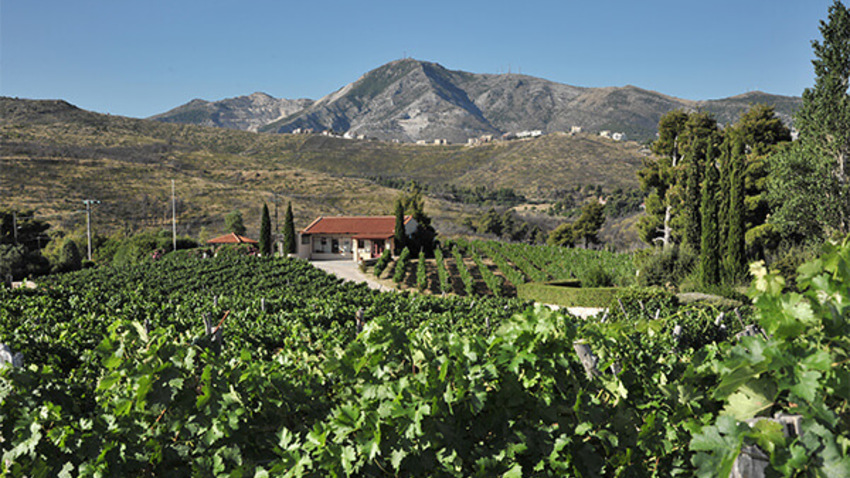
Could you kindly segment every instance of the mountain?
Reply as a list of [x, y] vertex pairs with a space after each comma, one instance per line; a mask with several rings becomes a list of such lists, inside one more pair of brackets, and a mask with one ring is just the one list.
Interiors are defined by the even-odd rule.
[[212, 102], [196, 99], [186, 104], [150, 118], [158, 121], [176, 123], [185, 123], [250, 131], [256, 131], [263, 126], [293, 114], [306, 108], [312, 104], [312, 100], [306, 99], [291, 100], [287, 99], [277, 99], [265, 93], [258, 92], [250, 95]]
[[[251, 126], [265, 132], [289, 133], [299, 129], [346, 131], [380, 139], [408, 142], [423, 140], [445, 139], [453, 143], [465, 143], [467, 139], [487, 134], [499, 135], [510, 132], [537, 130], [547, 133], [570, 131], [573, 126], [581, 126], [586, 133], [607, 130], [626, 133], [627, 137], [641, 141], [655, 138], [658, 121], [663, 114], [675, 109], [695, 110], [702, 109], [712, 112], [721, 123], [731, 123], [754, 102], [774, 105], [779, 116], [789, 125], [801, 98], [752, 92], [730, 98], [702, 101], [685, 100], [632, 86], [596, 88], [578, 87], [520, 74], [477, 74], [447, 69], [438, 64], [411, 59], [404, 59], [391, 62], [369, 72], [354, 82], [314, 102], [303, 100], [274, 120], [258, 119]], [[235, 115], [239, 109], [238, 98], [212, 103], [195, 101], [153, 118], [158, 120], [213, 125], [217, 124], [199, 113], [176, 115], [195, 103], [209, 109], [211, 105], [228, 104], [227, 111]], [[240, 118], [250, 118], [247, 111]], [[234, 125], [235, 129], [248, 129]]]

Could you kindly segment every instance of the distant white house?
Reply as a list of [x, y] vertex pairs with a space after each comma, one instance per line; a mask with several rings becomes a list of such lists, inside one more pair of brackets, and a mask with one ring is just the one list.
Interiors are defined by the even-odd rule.
[[575, 126], [575, 125], [571, 127], [570, 133], [573, 134], [578, 134], [582, 132], [582, 127], [580, 126]]
[[535, 130], [531, 131], [523, 131], [516, 133], [516, 137], [521, 139], [524, 138], [534, 138], [539, 137], [543, 134], [541, 130]]
[[435, 145], [446, 145], [448, 144], [448, 140], [446, 139], [435, 139], [434, 142]]
[[609, 130], [603, 130], [599, 132], [599, 136], [602, 137], [611, 139], [611, 131]]
[[626, 134], [621, 132], [616, 132], [611, 135], [611, 138], [615, 141], [625, 141], [626, 139]]

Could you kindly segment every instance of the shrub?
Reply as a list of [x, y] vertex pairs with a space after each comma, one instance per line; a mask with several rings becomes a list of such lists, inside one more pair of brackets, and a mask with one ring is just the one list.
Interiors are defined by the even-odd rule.
[[595, 264], [588, 269], [584, 275], [582, 282], [586, 287], [610, 287], [614, 285], [614, 276], [606, 270], [601, 264]]
[[696, 256], [687, 250], [675, 245], [666, 249], [658, 250], [651, 250], [646, 253], [636, 255], [635, 260], [638, 270], [638, 284], [645, 287], [650, 286], [676, 286], [694, 269], [696, 262]]

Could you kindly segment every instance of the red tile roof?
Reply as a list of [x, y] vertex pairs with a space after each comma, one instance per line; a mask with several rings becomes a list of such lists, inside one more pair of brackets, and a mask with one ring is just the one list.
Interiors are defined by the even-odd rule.
[[[395, 228], [395, 216], [337, 216], [335, 217], [319, 217], [303, 230], [301, 234], [319, 234], [352, 235], [358, 238], [388, 238], [393, 236]], [[412, 218], [412, 216], [406, 216], [404, 221], [406, 225]]]
[[234, 233], [230, 233], [225, 235], [214, 238], [207, 241], [207, 244], [237, 244], [241, 243], [256, 244], [259, 242], [243, 236], [238, 235]]

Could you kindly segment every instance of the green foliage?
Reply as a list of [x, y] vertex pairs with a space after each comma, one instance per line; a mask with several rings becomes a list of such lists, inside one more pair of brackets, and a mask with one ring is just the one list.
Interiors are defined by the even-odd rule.
[[615, 279], [612, 273], [607, 270], [602, 264], [595, 264], [587, 269], [583, 276], [582, 284], [586, 287], [610, 287], [614, 286]]
[[267, 205], [264, 203], [261, 214], [261, 222], [259, 244], [259, 251], [264, 256], [268, 256], [272, 254], [273, 241], [272, 238], [271, 222]]
[[447, 267], [445, 263], [442, 249], [438, 247], [434, 252], [438, 278], [440, 286], [440, 291], [444, 294], [452, 293], [452, 288]]
[[291, 202], [288, 202], [285, 216], [283, 236], [284, 234], [284, 253], [297, 253], [296, 244], [296, 236]]
[[397, 258], [394, 267], [393, 281], [397, 284], [401, 284], [404, 280], [406, 273], [409, 258], [410, 254], [410, 250], [406, 246], [401, 252]]
[[571, 287], [532, 282], [517, 286], [517, 298], [566, 307], [585, 307], [604, 308], [618, 293], [619, 289], [611, 287]]
[[423, 291], [427, 288], [428, 283], [427, 278], [427, 266], [426, 259], [424, 251], [420, 251], [418, 256], [417, 263], [416, 281], [418, 290]]
[[575, 242], [573, 231], [573, 225], [570, 223], [562, 223], [551, 231], [547, 239], [547, 244], [552, 246], [569, 247], [573, 247]]
[[[811, 145], [812, 151], [825, 161], [843, 185], [847, 183], [846, 163], [850, 154], [850, 94], [848, 94], [848, 81], [850, 81], [850, 10], [837, 0], [829, 8], [828, 19], [821, 22], [820, 29], [822, 40], [812, 42], [815, 58], [812, 62], [815, 76], [815, 86], [804, 90], [802, 104], [795, 118], [795, 123], [800, 132], [800, 137], [803, 142]], [[848, 212], [846, 189], [842, 188], [840, 197], [832, 200], [841, 203], [839, 209], [839, 223], [834, 224], [842, 234], [846, 233]]]
[[466, 265], [462, 254], [458, 245], [454, 244], [451, 249], [451, 253], [454, 259], [455, 266], [464, 286], [464, 291], [467, 296], [474, 296], [474, 280]]
[[53, 265], [53, 272], [68, 272], [82, 269], [82, 256], [75, 242], [67, 238], [63, 244], [57, 263]]
[[573, 223], [572, 229], [574, 238], [582, 240], [586, 248], [599, 242], [598, 237], [598, 233], [605, 220], [604, 209], [605, 205], [594, 199], [586, 204], [582, 208], [580, 217]]
[[[742, 338], [738, 344], [728, 348], [727, 354], [713, 365], [720, 381], [712, 396], [724, 403], [723, 413], [711, 423], [695, 433], [689, 446], [697, 453], [692, 460], [703, 476], [710, 476], [719, 469], [728, 469], [743, 445], [758, 445], [768, 456], [771, 469], [786, 475], [804, 472], [817, 476], [842, 476], [850, 473], [848, 396], [850, 391], [850, 369], [847, 358], [850, 353], [850, 326], [846, 318], [850, 245], [846, 242], [840, 245], [828, 245], [822, 258], [800, 267], [798, 285], [802, 293], [784, 294], [784, 279], [769, 273], [760, 262], [751, 267], [754, 277], [751, 293], [758, 322], [766, 334]], [[777, 412], [801, 417], [801, 435], [786, 437], [779, 425], [763, 421], [752, 421], [750, 426], [743, 421], [773, 416]]]
[[375, 265], [373, 270], [376, 277], [380, 277], [380, 276], [386, 267], [389, 263], [391, 259], [391, 254], [390, 249], [385, 249], [382, 254], [379, 258]]
[[705, 168], [705, 179], [703, 183], [700, 210], [702, 222], [701, 226], [700, 261], [699, 271], [701, 283], [706, 286], [719, 284], [721, 279], [721, 242], [718, 228], [719, 216], [718, 210], [719, 174], [715, 162], [713, 145], [709, 145], [706, 155], [707, 161]]
[[[745, 277], [746, 258], [745, 253], [745, 208], [744, 197], [745, 193], [744, 170], [744, 142], [740, 136], [734, 135], [731, 141], [728, 169], [729, 187], [728, 205], [726, 209], [727, 213], [725, 217], [721, 215], [721, 219], [726, 225], [725, 248], [725, 255], [723, 261], [724, 279], [725, 283], [734, 283], [741, 280]], [[724, 239], [722, 234], [720, 240]]]
[[464, 244], [465, 248], [470, 254], [477, 268], [482, 279], [494, 296], [501, 297], [503, 293], [504, 277], [495, 275], [481, 257], [476, 249], [469, 244]]
[[405, 231], [405, 227], [404, 223], [405, 219], [404, 213], [405, 211], [401, 200], [397, 200], [395, 207], [395, 220], [393, 242], [394, 254], [398, 256], [406, 246], [406, 241], [407, 237]]
[[238, 235], [245, 235], [246, 231], [246, 227], [244, 226], [242, 214], [238, 210], [234, 210], [225, 215], [225, 226], [228, 231], [234, 233]]
[[767, 189], [768, 199], [774, 211], [769, 220], [781, 237], [787, 240], [797, 242], [808, 239], [823, 238], [834, 231], [840, 221], [840, 201], [836, 200], [840, 195], [840, 186], [832, 172], [832, 168], [809, 142], [798, 141], [771, 156], [770, 165], [770, 173], [767, 180]]
[[[0, 290], [0, 341], [24, 353], [27, 367], [0, 367], [0, 434], [3, 440], [2, 473], [10, 475], [370, 476], [388, 473], [404, 476], [588, 476], [588, 470], [599, 476], [716, 476], [730, 469], [744, 445], [758, 445], [769, 456], [769, 474], [843, 476], [850, 473], [850, 338], [848, 284], [850, 280], [850, 242], [827, 246], [824, 256], [799, 268], [800, 293], [783, 293], [784, 281], [756, 264], [752, 292], [754, 318], [766, 334], [729, 340], [738, 318], [717, 308], [681, 306], [671, 294], [657, 290], [620, 290], [608, 299], [608, 316], [579, 320], [563, 313], [527, 308], [527, 303], [493, 298], [448, 298], [375, 292], [361, 284], [343, 283], [302, 261], [280, 258], [260, 261], [252, 257], [201, 259], [185, 253], [121, 269], [98, 268], [48, 277], [38, 290]], [[801, 436], [785, 436], [779, 426], [763, 419], [779, 412], [801, 416]], [[198, 320], [205, 314], [224, 325], [224, 342], [213, 342]], [[589, 374], [574, 351], [577, 344], [587, 345], [597, 360]], [[367, 321], [359, 330], [354, 318], [360, 309]]]
[[693, 253], [686, 248], [682, 248], [677, 245], [669, 248], [660, 250], [649, 250], [635, 255], [635, 261], [638, 272], [638, 284], [645, 286], [675, 286], [693, 270], [696, 264], [697, 258]]

